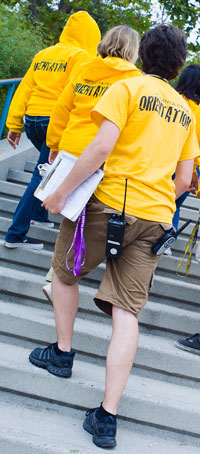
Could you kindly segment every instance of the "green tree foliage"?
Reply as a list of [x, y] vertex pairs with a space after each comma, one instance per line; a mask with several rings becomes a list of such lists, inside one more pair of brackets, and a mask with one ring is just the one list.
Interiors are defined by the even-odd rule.
[[200, 51], [200, 1], [192, 0], [178, 0], [174, 1], [168, 0], [158, 0], [160, 4], [163, 9], [163, 20], [170, 19], [173, 24], [184, 30], [187, 36], [189, 37], [195, 28], [196, 34], [195, 42], [190, 42], [189, 47], [190, 49], [196, 52]]
[[151, 24], [151, 0], [138, 0], [133, 2], [126, 0], [50, 0], [46, 1], [40, 0], [5, 0], [5, 3], [11, 8], [18, 5], [19, 9], [23, 11], [33, 24], [40, 24], [45, 33], [47, 38], [50, 43], [57, 41], [61, 30], [70, 15], [80, 10], [87, 10], [97, 22], [100, 28], [102, 33], [113, 26], [121, 24], [126, 24], [133, 27], [141, 33], [143, 33]]
[[33, 57], [41, 48], [45, 46], [43, 35], [37, 26], [36, 27], [30, 24], [22, 12], [11, 12], [6, 9], [4, 5], [0, 5], [0, 79], [3, 79], [23, 76], [30, 65]]
[[[11, 12], [3, 5], [0, 5], [0, 79], [7, 79], [21, 77], [23, 76], [30, 65], [33, 57], [41, 48], [45, 47], [44, 39], [39, 27], [31, 25], [27, 20], [23, 13], [15, 11]], [[9, 86], [0, 86], [0, 113], [1, 113]]]

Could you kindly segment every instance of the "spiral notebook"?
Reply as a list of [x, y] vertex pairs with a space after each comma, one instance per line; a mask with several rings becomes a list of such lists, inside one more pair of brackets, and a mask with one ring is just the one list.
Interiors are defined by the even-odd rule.
[[[56, 158], [53, 164], [48, 166], [48, 169], [40, 184], [36, 190], [34, 194], [39, 200], [44, 201], [46, 197], [55, 192], [58, 187], [63, 181], [72, 169], [77, 159], [76, 157], [65, 151], [61, 151]], [[73, 221], [76, 221], [81, 212], [103, 177], [104, 173], [102, 170], [98, 170], [88, 178], [75, 189], [70, 195], [67, 199], [64, 207], [61, 212], [62, 215]]]

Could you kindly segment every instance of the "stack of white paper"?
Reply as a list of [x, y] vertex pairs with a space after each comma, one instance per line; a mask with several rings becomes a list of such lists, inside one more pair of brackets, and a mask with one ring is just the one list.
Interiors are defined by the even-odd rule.
[[[65, 151], [61, 151], [56, 158], [53, 164], [48, 169], [46, 174], [39, 185], [34, 194], [39, 200], [44, 201], [46, 197], [55, 192], [58, 187], [63, 181], [70, 172], [75, 163], [77, 158]], [[67, 199], [64, 208], [60, 213], [72, 221], [76, 221], [76, 220], [103, 177], [104, 173], [102, 170], [98, 170], [81, 184], [77, 189], [73, 191]]]

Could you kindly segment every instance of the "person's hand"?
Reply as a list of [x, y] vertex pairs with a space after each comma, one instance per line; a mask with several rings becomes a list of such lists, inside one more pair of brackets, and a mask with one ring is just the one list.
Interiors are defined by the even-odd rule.
[[55, 192], [47, 197], [44, 201], [41, 206], [42, 206], [47, 210], [51, 212], [52, 214], [59, 215], [65, 204], [66, 200], [66, 196], [64, 196], [58, 192], [56, 190]]
[[15, 149], [16, 149], [16, 145], [18, 145], [20, 140], [21, 134], [22, 133], [16, 133], [9, 130], [7, 137], [7, 139], [10, 145]]
[[56, 151], [50, 151], [48, 159], [49, 164], [52, 164], [56, 158], [58, 154], [58, 152]]
[[189, 191], [193, 194], [195, 194], [197, 192], [198, 188], [198, 176], [197, 172], [194, 172], [192, 176], [191, 184], [189, 189], [187, 190]]

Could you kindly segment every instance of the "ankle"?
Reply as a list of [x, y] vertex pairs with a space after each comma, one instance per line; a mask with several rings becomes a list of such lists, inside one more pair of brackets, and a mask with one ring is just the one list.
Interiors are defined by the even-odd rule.
[[71, 345], [69, 348], [69, 345], [60, 343], [58, 345], [58, 341], [56, 344], [55, 350], [57, 354], [68, 353], [70, 353], [71, 349]]
[[101, 405], [102, 405], [102, 408], [107, 412], [114, 416], [116, 416], [117, 410], [117, 406], [111, 403], [106, 401], [107, 400], [104, 400]]

